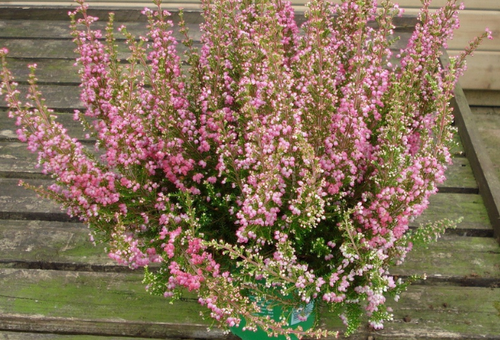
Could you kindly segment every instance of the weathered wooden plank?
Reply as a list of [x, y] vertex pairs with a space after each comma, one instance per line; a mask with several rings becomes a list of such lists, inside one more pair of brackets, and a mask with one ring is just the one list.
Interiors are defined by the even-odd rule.
[[[68, 2], [59, 6], [47, 2], [44, 6], [38, 6], [34, 3], [22, 5], [11, 5], [0, 2], [0, 20], [36, 20], [67, 21], [68, 17], [68, 10], [72, 10], [77, 6], [72, 2]], [[99, 1], [99, 3], [93, 3], [88, 10], [88, 14], [94, 16], [101, 18], [107, 18], [110, 11], [115, 12], [115, 22], [146, 22], [145, 16], [141, 14], [142, 8], [151, 6], [135, 6], [135, 8], [124, 6], [123, 2], [119, 2], [119, 5], [107, 2], [108, 3]], [[164, 1], [161, 8], [166, 9], [172, 13], [171, 21], [178, 22], [178, 10], [183, 7], [186, 24], [198, 24], [203, 21], [201, 14], [201, 10], [198, 4], [187, 3], [187, 1], [178, 2], [170, 1]], [[394, 24], [398, 29], [412, 27], [416, 24], [416, 19], [413, 15], [394, 18]], [[304, 20], [303, 14], [306, 8], [302, 5], [294, 5], [295, 13], [295, 18], [299, 24]], [[152, 4], [148, 0], [148, 4]]]
[[[19, 39], [72, 39], [70, 32], [70, 20], [68, 16], [67, 20], [53, 21], [55, 20], [0, 20], [0, 38]], [[116, 29], [115, 39], [120, 40], [124, 40], [124, 36], [118, 32], [118, 28], [124, 25], [128, 31], [137, 37], [141, 35], [144, 36], [148, 33], [147, 27], [147, 23], [143, 21], [141, 22], [136, 21], [132, 22], [119, 22], [115, 21], [114, 26]], [[186, 26], [189, 30], [189, 36], [194, 40], [199, 42], [201, 35], [199, 25], [202, 21], [202, 17], [199, 14], [196, 18], [192, 14], [186, 13]], [[178, 13], [174, 12], [169, 19], [175, 24], [172, 28], [174, 38], [179, 39], [184, 39], [184, 35], [180, 33], [178, 24], [180, 19]], [[99, 30], [105, 31], [107, 25], [108, 15], [103, 15], [98, 22], [94, 23], [92, 27]]]
[[466, 237], [454, 235], [445, 235], [437, 241], [431, 244], [426, 248], [422, 247], [417, 247], [409, 253], [404, 263], [400, 266], [396, 266], [391, 269], [391, 274], [405, 276], [426, 274], [429, 282], [448, 282], [453, 284], [493, 287], [497, 286], [500, 287], [500, 249], [496, 241], [492, 238], [480, 237]]
[[481, 139], [490, 158], [490, 159], [495, 160], [492, 165], [497, 177], [500, 178], [500, 162], [496, 161], [500, 159], [500, 107], [471, 107], [471, 112], [473, 113], [475, 122]]
[[66, 20], [55, 21], [53, 20], [39, 20], [35, 21], [31, 20], [20, 20], [4, 19], [0, 20], [0, 37], [3, 38], [38, 38], [71, 39], [70, 30], [70, 19], [68, 15]]
[[[18, 185], [19, 179], [5, 179], [0, 179], [0, 186], [2, 190], [0, 193], [0, 219], [17, 219], [24, 220], [31, 219], [36, 220], [36, 219], [48, 221], [57, 221], [64, 222], [75, 221], [78, 219], [69, 217], [60, 207], [51, 201], [39, 197], [32, 192]], [[47, 180], [29, 180], [29, 183], [36, 186], [41, 185], [46, 185], [50, 182]]]
[[456, 233], [472, 233], [482, 231], [492, 231], [484, 204], [480, 195], [476, 194], [461, 194], [451, 193], [449, 194], [439, 194], [431, 196], [429, 208], [411, 224], [416, 225], [430, 221], [437, 221], [445, 218], [453, 220], [463, 217], [463, 222], [457, 226]]
[[443, 192], [447, 190], [454, 189], [458, 192], [477, 193], [477, 184], [472, 172], [469, 161], [464, 157], [454, 157], [453, 160], [453, 164], [449, 165], [447, 170], [445, 174], [446, 176], [446, 181], [440, 185], [440, 192]]
[[121, 339], [121, 337], [134, 338], [143, 337], [151, 339], [182, 340], [211, 340], [213, 339], [236, 340], [240, 339], [233, 335], [224, 333], [218, 330], [207, 330], [207, 325], [190, 324], [178, 324], [154, 322], [116, 321], [73, 318], [37, 317], [24, 316], [4, 314], [0, 319], [0, 326], [4, 329], [19, 332], [25, 332], [27, 331], [45, 333], [72, 334], [78, 334], [76, 338], [92, 340], [95, 336], [116, 339]]
[[[0, 108], [0, 142], [14, 142], [14, 144], [2, 144], [3, 147], [8, 147], [12, 150], [20, 150], [13, 153], [22, 154], [22, 145], [26, 148], [26, 144], [16, 144], [19, 143], [16, 132], [18, 128], [15, 123], [15, 119], [9, 118], [7, 112], [9, 110]], [[53, 114], [57, 116], [57, 122], [61, 123], [67, 130], [69, 135], [80, 140], [91, 142], [86, 137], [87, 132], [79, 121], [74, 119], [74, 113], [68, 107], [66, 112], [56, 112]], [[79, 89], [74, 87], [73, 92], [67, 96], [75, 97], [79, 96]], [[23, 159], [27, 157], [24, 156], [19, 156]], [[65, 94], [61, 94], [62, 97]]]
[[[401, 299], [397, 302], [389, 300], [388, 304], [394, 308], [394, 321], [385, 323], [384, 329], [379, 331], [372, 331], [362, 328], [351, 337], [347, 338], [341, 336], [340, 339], [396, 339], [401, 340], [412, 339], [455, 340], [484, 339], [496, 340], [500, 339], [500, 288], [488, 288], [445, 286], [411, 285], [407, 291], [401, 295]], [[324, 324], [333, 328], [335, 325], [325, 312], [321, 318]]]
[[[69, 20], [69, 16], [67, 19], [58, 21], [50, 20], [0, 20], [0, 38], [27, 38], [34, 39], [39, 38], [66, 39], [70, 39]], [[461, 49], [465, 47], [472, 38], [482, 33], [485, 27], [487, 27], [496, 33], [500, 28], [498, 21], [500, 14], [494, 11], [479, 14], [475, 11], [462, 11], [461, 18], [462, 24], [460, 28], [456, 33], [454, 39], [450, 41], [449, 49]], [[203, 17], [197, 13], [186, 13], [185, 18], [187, 26], [191, 34], [189, 35], [195, 40], [199, 40], [201, 35], [199, 28], [199, 23], [203, 22]], [[121, 22], [115, 21], [115, 27], [119, 27], [124, 24], [132, 34], [136, 34], [145, 35], [147, 31], [146, 24], [143, 19], [142, 21], [126, 22]], [[178, 11], [172, 11], [171, 19], [174, 23], [174, 36], [180, 40], [183, 36], [179, 33], [178, 26], [179, 18]], [[108, 18], [108, 13], [100, 13], [100, 21], [94, 24], [94, 28], [104, 30], [106, 26], [106, 22]], [[486, 41], [481, 46], [480, 50], [487, 50], [494, 51], [499, 49], [497, 44], [493, 41]], [[416, 16], [418, 12], [417, 10], [410, 9], [406, 15]], [[301, 23], [304, 19], [302, 15], [298, 13], [297, 21]], [[395, 24], [401, 26], [401, 18], [395, 19]], [[119, 33], [116, 38], [123, 38]], [[166, 6], [172, 8], [172, 6]]]
[[[36, 75], [38, 85], [39, 84], [48, 85], [71, 86], [78, 86], [81, 82], [78, 72], [79, 70], [79, 66], [75, 66], [75, 59], [52, 59], [48, 58], [38, 59], [27, 59], [7, 58], [8, 67], [12, 73], [14, 80], [22, 84], [26, 84], [30, 71], [28, 65], [35, 63], [37, 64]], [[182, 65], [181, 68], [183, 71], [187, 71], [188, 67], [187, 65]]]
[[[50, 108], [56, 111], [67, 112], [73, 113], [75, 109], [84, 109], [83, 104], [80, 100], [80, 90], [79, 86], [75, 84], [74, 86], [41, 85], [37, 87], [43, 92], [43, 96], [46, 100], [46, 105]], [[27, 92], [27, 85], [20, 85], [18, 88], [22, 95]], [[7, 104], [3, 97], [0, 100], [0, 109], [7, 109]], [[20, 96], [21, 102], [24, 97]]]
[[[472, 38], [482, 33], [486, 27], [490, 28], [496, 36], [500, 30], [499, 21], [500, 12], [494, 11], [480, 11], [469, 8], [461, 13], [460, 18], [461, 22], [461, 26], [457, 31], [454, 39], [450, 41], [449, 49], [461, 49], [465, 47]], [[54, 32], [50, 32], [46, 26], [40, 30], [32, 30], [33, 25], [38, 25], [38, 21], [42, 22], [45, 20], [30, 20], [31, 23], [20, 20], [4, 20], [4, 23], [0, 22], [0, 28], [4, 28], [0, 36], [13, 37], [48, 37], [51, 33], [53, 37], [68, 37], [68, 19], [66, 14], [66, 18], [60, 17], [58, 22], [54, 22], [52, 17], [52, 25], [54, 25]], [[190, 12], [186, 13], [187, 26], [191, 25], [191, 32], [198, 34], [197, 24], [201, 22], [202, 18], [199, 12]], [[402, 8], [406, 8], [405, 15], [412, 16], [417, 16], [421, 3], [414, 3], [413, 6], [408, 4], [401, 4]], [[480, 48], [481, 51], [499, 51], [499, 45], [494, 41], [485, 41]], [[180, 6], [173, 4], [165, 3], [164, 7], [172, 10], [172, 21], [177, 23], [179, 19], [177, 11]], [[130, 30], [136, 32], [145, 32], [144, 28], [145, 24], [135, 22], [130, 24]], [[109, 14], [104, 9], [95, 9], [98, 16], [105, 22]], [[303, 4], [295, 7], [297, 14], [297, 18], [300, 23], [303, 19], [301, 14], [305, 9]], [[119, 19], [122, 19], [120, 13], [128, 11], [131, 12], [131, 9], [117, 9], [113, 12], [117, 13]], [[137, 15], [140, 15], [138, 8], [133, 18], [138, 20]], [[95, 27], [104, 27], [102, 23]], [[122, 23], [117, 22], [116, 28]], [[15, 18], [14, 12], [11, 18]]]
[[8, 49], [10, 57], [19, 58], [57, 58], [74, 59], [78, 55], [74, 52], [75, 48], [74, 43], [70, 40], [40, 39], [10, 39], [0, 38], [0, 45]]
[[66, 85], [80, 85], [80, 78], [78, 74], [78, 67], [75, 66], [75, 59], [47, 59], [35, 60], [8, 58], [8, 66], [12, 73], [16, 82], [26, 82], [30, 73], [28, 66], [30, 64], [36, 63], [37, 65], [36, 76], [38, 80], [38, 83], [46, 83]]
[[[5, 20], [0, 17], [0, 38], [17, 39], [62, 39], [66, 40], [71, 39], [69, 24], [69, 17], [56, 21], [54, 19], [46, 20], [34, 20], [30, 19], [22, 20]], [[115, 38], [119, 41], [124, 40], [124, 36], [118, 32], [118, 28], [124, 25], [130, 33], [136, 36], [147, 34], [147, 23], [143, 20], [139, 20], [120, 22], [115, 19], [114, 26], [116, 30]], [[189, 32], [189, 37], [195, 41], [199, 41], [201, 37], [200, 25], [204, 20], [200, 13], [186, 12], [184, 16], [185, 22]], [[400, 34], [414, 24], [414, 17], [405, 17], [403, 18], [395, 18], [394, 22], [396, 26], [396, 34]], [[180, 33], [178, 24], [180, 20], [178, 11], [172, 11], [169, 18], [173, 23], [172, 31], [175, 38], [179, 40], [184, 39], [184, 35]], [[94, 23], [92, 27], [104, 31], [107, 24], [108, 16], [108, 12], [100, 12], [99, 15], [100, 20]], [[303, 15], [299, 14], [295, 18], [299, 26], [304, 20]], [[119, 14], [124, 10], [113, 11], [118, 18], [123, 16]]]
[[[491, 116], [490, 118], [496, 119], [494, 117], [500, 116], [500, 105], [489, 105], [485, 107], [483, 106], [474, 105], [470, 105], [471, 112], [479, 117], [486, 116]], [[498, 122], [496, 120], [494, 124], [498, 126]]]
[[[75, 50], [75, 45], [73, 41], [64, 39], [59, 40], [50, 38], [38, 39], [12, 39], [0, 38], [0, 46], [5, 47], [9, 50], [8, 56], [12, 58], [33, 59], [44, 59], [48, 58], [53, 59], [68, 59], [73, 60], [78, 56]], [[130, 55], [128, 46], [123, 42], [117, 41], [117, 58], [124, 60]], [[187, 49], [183, 44], [179, 43], [176, 47], [177, 52], [179, 56], [183, 56]], [[200, 43], [195, 41], [192, 45], [196, 48], [201, 47]]]
[[[75, 52], [75, 44], [69, 39], [65, 39], [59, 40], [50, 38], [40, 39], [12, 39], [0, 38], [0, 46], [6, 47], [9, 51], [9, 57], [13, 58], [36, 59], [44, 58], [61, 59], [68, 59], [73, 60], [78, 56]], [[125, 59], [127, 55], [128, 49], [124, 44], [118, 44], [118, 58]], [[183, 46], [179, 44], [180, 52], [181, 54]]]
[[[186, 298], [171, 305], [163, 298], [150, 296], [144, 291], [138, 275], [110, 273], [77, 273], [61, 271], [48, 271], [0, 269], [1, 304], [0, 328], [5, 330], [54, 332], [55, 328], [60, 333], [76, 333], [97, 335], [159, 337], [159, 336], [210, 339], [230, 339], [230, 336], [225, 337], [218, 330], [206, 331], [207, 323], [199, 317], [200, 308], [195, 299], [186, 294]], [[485, 339], [492, 339], [500, 334], [500, 325], [498, 321], [500, 288], [483, 288], [443, 286], [423, 286], [413, 285], [402, 297], [398, 303], [388, 302], [395, 309], [395, 322], [387, 323], [384, 331], [372, 333], [379, 337], [403, 339], [402, 334], [411, 335], [436, 339], [445, 332], [457, 339], [472, 339], [479, 335]], [[321, 321], [327, 328], [334, 329], [338, 327], [338, 321], [328, 317], [327, 311], [321, 311]]]
[[[76, 9], [76, 4], [72, 1], [60, 6], [48, 3], [42, 6], [33, 3], [29, 4], [8, 4], [10, 3], [0, 2], [0, 20], [35, 20], [68, 21], [68, 11]], [[99, 6], [95, 3], [88, 9], [88, 14], [94, 16], [101, 18], [107, 18], [110, 11], [115, 12], [115, 20], [118, 22], [147, 22], [146, 18], [140, 11], [146, 7], [151, 7], [143, 5], [138, 7], [132, 8], [124, 6], [113, 6], [108, 3], [103, 6]], [[168, 2], [164, 1], [163, 8], [168, 9], [174, 16], [180, 7], [184, 8], [185, 16], [187, 22], [194, 23], [200, 22], [201, 18], [199, 5], [194, 6], [184, 5], [179, 2]], [[152, 5], [152, 2], [147, 3]]]
[[80, 223], [12, 220], [0, 220], [0, 266], [4, 267], [27, 268], [90, 271], [119, 271], [126, 272], [127, 267], [121, 266], [108, 257], [102, 244], [96, 246], [90, 241], [88, 228]]
[[[495, 340], [500, 339], [500, 288], [487, 288], [444, 286], [413, 285], [409, 287], [408, 291], [401, 295], [401, 299], [397, 302], [390, 300], [386, 303], [394, 308], [394, 321], [385, 323], [384, 329], [379, 331], [371, 331], [363, 328], [347, 339], [391, 339], [405, 340], [409, 339], [458, 340], [484, 339]], [[325, 313], [321, 319], [325, 322], [330, 322]]]
[[[0, 177], [7, 178], [45, 178], [47, 175], [42, 175], [40, 167], [36, 167], [37, 161], [37, 156], [26, 149], [26, 144], [18, 142], [5, 142], [0, 140]], [[2, 130], [2, 132], [9, 131], [7, 130]]]
[[[464, 94], [460, 86], [456, 86], [454, 94], [454, 98], [451, 103], [454, 110], [455, 120], [467, 156], [470, 161], [473, 172], [478, 183], [479, 191], [484, 201], [491, 224], [493, 227], [495, 237], [500, 243], [500, 181], [496, 173], [492, 162], [478, 133], [476, 125], [471, 111]], [[442, 56], [441, 61], [445, 66], [449, 64], [449, 59], [446, 54]]]
[[[415, 221], [415, 225], [429, 221], [433, 221], [440, 220], [444, 218], [457, 219], [464, 216], [464, 220], [458, 227], [459, 232], [478, 231], [487, 231], [491, 230], [487, 213], [480, 195], [476, 194], [458, 194], [454, 193], [444, 194], [445, 193], [432, 196], [430, 202], [430, 206], [423, 215]], [[30, 191], [18, 186], [18, 180], [9, 178], [0, 178], [0, 185], [3, 189], [0, 195], [0, 218], [9, 219], [25, 219], [32, 215], [43, 220], [48, 220], [67, 221], [68, 217], [61, 211], [57, 205], [47, 200], [38, 198]], [[39, 179], [34, 179], [25, 181], [33, 185], [47, 185], [50, 181]]]
[[[96, 271], [109, 272], [129, 272], [128, 268], [120, 265], [108, 258], [103, 245], [94, 246], [89, 239], [88, 230], [83, 224], [57, 222], [0, 220], [0, 266], [6, 268], [51, 269], [60, 270]], [[461, 284], [490, 286], [496, 284], [500, 285], [500, 250], [497, 243], [492, 238], [476, 237], [465, 237], [453, 235], [445, 235], [426, 249], [418, 247], [411, 251], [403, 265], [394, 267], [390, 272], [395, 275], [404, 276], [427, 274], [429, 280]], [[457, 254], [457, 249], [462, 249]]]
[[476, 107], [481, 106], [494, 107], [500, 107], [500, 90], [482, 90], [464, 89], [465, 94], [468, 102], [471, 107], [475, 106]]
[[50, 332], [94, 335], [181, 338], [216, 339], [221, 337], [222, 333], [217, 330], [207, 332], [208, 323], [199, 316], [200, 309], [196, 299], [188, 299], [171, 306], [164, 297], [150, 296], [143, 287], [141, 274], [100, 273], [36, 270], [0, 269], [0, 292], [0, 329], [6, 330]]
[[[77, 335], [65, 335], [50, 333], [39, 333], [17, 332], [0, 331], [0, 340], [131, 340], [131, 337], [117, 337], [115, 336], [111, 338], [106, 336]], [[134, 340], [150, 340], [153, 338], [140, 338], [134, 337]], [[161, 338], [164, 340], [182, 340], [179, 338], [174, 339], [172, 338]], [[190, 340], [188, 339], [181, 339], [184, 340]]]
[[[0, 46], [5, 47], [9, 50], [9, 58], [29, 59], [44, 59], [48, 58], [55, 59], [66, 59], [73, 60], [78, 56], [75, 52], [75, 44], [70, 39], [60, 39], [46, 38], [34, 39], [32, 38], [20, 39], [0, 38]], [[130, 55], [128, 46], [123, 41], [117, 41], [117, 54], [118, 58], [124, 60]], [[392, 50], [397, 51], [404, 47], [406, 42], [410, 35], [408, 32], [403, 32], [397, 35], [402, 38], [396, 41], [391, 47]], [[176, 47], [177, 52], [179, 56], [183, 56], [187, 49], [183, 44], [179, 43]], [[192, 45], [196, 48], [200, 48], [202, 44], [198, 41], [194, 41]], [[199, 37], [199, 32], [195, 34]]]
[[[13, 177], [24, 178], [35, 178], [40, 177], [41, 173], [40, 168], [36, 167], [37, 161], [37, 156], [26, 149], [26, 144], [17, 141], [3, 140], [0, 136], [0, 177], [15, 178]], [[477, 193], [477, 184], [474, 177], [467, 159], [463, 157], [456, 157], [452, 165], [450, 165], [446, 173], [447, 180], [440, 186], [440, 192], [454, 192]], [[71, 120], [69, 125], [74, 128], [69, 131], [70, 135], [79, 138], [84, 138], [84, 131], [79, 131], [78, 123]], [[0, 133], [15, 138], [14, 127], [11, 129], [0, 130]], [[62, 119], [64, 126], [66, 126], [67, 119]], [[63, 115], [64, 118], [72, 119], [67, 115]], [[3, 122], [0, 115], [0, 123]], [[90, 142], [89, 149], [92, 149]]]
[[[126, 321], [114, 322], [98, 320], [86, 320], [71, 318], [64, 318], [42, 317], [37, 318], [14, 315], [5, 315], [0, 320], [0, 326], [7, 330], [11, 330], [18, 333], [27, 331], [45, 333], [59, 333], [55, 339], [82, 339], [86, 340], [101, 339], [128, 339], [142, 339], [142, 337], [149, 339], [182, 340], [238, 340], [239, 338], [231, 334], [225, 334], [218, 330], [212, 330], [208, 331], [206, 325], [188, 324], [155, 323], [151, 322], [136, 322]], [[60, 334], [71, 334], [66, 337], [60, 337]], [[333, 340], [331, 338], [324, 340]]]
[[432, 339], [500, 339], [500, 317], [499, 313], [500, 295], [500, 288], [483, 288], [447, 286], [420, 286], [414, 285], [403, 294], [401, 300], [393, 305], [395, 313], [395, 321], [387, 324], [385, 331], [375, 333], [377, 339], [382, 338], [413, 339], [417, 338]]

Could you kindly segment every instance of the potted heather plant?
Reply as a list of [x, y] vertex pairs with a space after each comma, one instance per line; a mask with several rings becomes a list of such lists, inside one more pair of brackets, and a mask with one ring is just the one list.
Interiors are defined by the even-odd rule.
[[54, 200], [91, 227], [93, 238], [108, 243], [110, 257], [133, 268], [144, 267], [147, 290], [174, 299], [187, 290], [195, 293], [215, 323], [243, 337], [246, 330], [282, 337], [325, 336], [331, 332], [313, 326], [315, 320], [307, 319], [320, 305], [330, 309], [344, 321], [347, 334], [356, 330], [365, 314], [371, 327], [378, 329], [392, 316], [385, 303], [389, 295], [397, 298], [408, 282], [393, 279], [388, 267], [402, 262], [415, 241], [430, 241], [453, 222], [447, 221], [409, 230], [409, 221], [422, 213], [444, 177], [453, 133], [449, 103], [458, 76], [464, 71], [465, 59], [488, 34], [488, 30], [447, 66], [440, 66], [439, 55], [458, 24], [456, 0], [449, 0], [445, 7], [432, 13], [426, 0], [408, 45], [392, 56], [393, 19], [401, 10], [388, 1], [344, 1], [338, 5], [319, 0], [309, 3], [303, 26], [297, 26], [290, 2], [278, 0], [202, 0], [203, 17], [201, 48], [196, 50], [181, 19], [180, 27], [188, 53], [179, 57], [168, 11], [145, 9], [149, 24], [148, 36], [137, 38], [120, 27], [131, 53], [125, 64], [118, 58], [112, 15], [105, 34], [91, 27], [97, 19], [87, 14], [87, 5], [80, 0], [78, 8], [70, 14], [81, 79], [81, 99], [87, 110], [75, 114], [96, 141], [97, 153], [89, 152], [58, 123], [37, 89], [33, 65], [27, 102], [23, 104], [5, 60], [6, 50], [1, 50], [3, 83], [1, 89], [19, 126], [18, 135], [37, 154], [44, 173], [51, 174], [56, 183], [46, 188], [32, 188], [43, 196]]

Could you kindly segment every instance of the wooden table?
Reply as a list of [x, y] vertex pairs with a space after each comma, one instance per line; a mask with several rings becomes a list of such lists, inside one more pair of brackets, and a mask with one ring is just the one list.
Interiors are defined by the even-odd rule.
[[[102, 246], [95, 247], [89, 242], [86, 227], [72, 220], [55, 205], [18, 186], [19, 178], [34, 184], [42, 184], [50, 181], [34, 166], [36, 160], [16, 138], [14, 123], [7, 118], [5, 104], [0, 102], [0, 339], [124, 339], [129, 337], [168, 339], [234, 339], [216, 329], [207, 332], [208, 322], [199, 317], [200, 307], [194, 298], [188, 295], [173, 305], [163, 298], [148, 295], [141, 282], [142, 273], [119, 266], [107, 258]], [[395, 315], [394, 321], [387, 323], [383, 331], [373, 332], [363, 327], [351, 339], [500, 339], [500, 249], [494, 237], [499, 237], [489, 220], [498, 218], [496, 183], [490, 169], [493, 165], [484, 151], [465, 98], [458, 88], [455, 104], [457, 121], [463, 141], [460, 148], [454, 151], [454, 165], [448, 170], [448, 179], [431, 201], [431, 206], [420, 221], [464, 216], [463, 223], [427, 249], [414, 249], [404, 265], [393, 269], [395, 275], [405, 276], [426, 273], [428, 279], [410, 287], [398, 303], [391, 302]], [[25, 64], [38, 63], [38, 77], [49, 106], [55, 109], [61, 122], [76, 136], [83, 136], [79, 123], [72, 121], [72, 110], [80, 107], [77, 70], [73, 67], [75, 53], [68, 29], [67, 8], [25, 8], [4, 5], [0, 10], [0, 45], [10, 48], [9, 63], [17, 79], [26, 79], [27, 71]], [[138, 11], [116, 9], [116, 21], [125, 23], [132, 32], [144, 32], [145, 23]], [[196, 40], [199, 35], [195, 29], [202, 19], [197, 11], [185, 14]], [[404, 19], [399, 24], [399, 34], [407, 36], [415, 19]], [[326, 311], [321, 316], [321, 322], [331, 329], [339, 328]], [[105, 9], [95, 12], [105, 19]]]

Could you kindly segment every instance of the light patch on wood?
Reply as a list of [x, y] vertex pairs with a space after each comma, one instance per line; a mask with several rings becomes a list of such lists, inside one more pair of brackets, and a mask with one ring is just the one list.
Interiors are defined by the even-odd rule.
[[8, 138], [17, 138], [17, 134], [14, 131], [10, 130], [1, 130], [0, 132], [0, 136], [2, 136]]

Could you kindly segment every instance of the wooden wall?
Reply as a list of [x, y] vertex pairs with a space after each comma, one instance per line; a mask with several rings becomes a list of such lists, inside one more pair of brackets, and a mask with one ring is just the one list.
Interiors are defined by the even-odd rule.
[[[460, 14], [461, 27], [456, 33], [455, 38], [450, 42], [448, 51], [451, 56], [455, 55], [466, 46], [470, 40], [483, 32], [486, 27], [492, 31], [495, 39], [484, 42], [474, 56], [468, 60], [469, 69], [460, 81], [462, 87], [466, 90], [474, 91], [481, 90], [488, 90], [492, 93], [498, 93], [500, 97], [500, 0], [462, 0], [467, 8]], [[96, 6], [108, 6], [141, 7], [152, 3], [152, 0], [142, 0], [138, 1], [128, 0], [109, 0], [105, 1], [93, 0], [86, 0]], [[0, 5], [10, 4], [37, 5], [67, 5], [73, 3], [67, 0], [37, 1], [0, 0]], [[199, 8], [200, 0], [162, 0], [165, 7], [193, 9]], [[406, 14], [413, 15], [417, 14], [421, 4], [421, 0], [394, 0], [404, 9]], [[304, 11], [307, 0], [292, 0], [298, 11]], [[445, 4], [447, 0], [433, 0], [432, 7], [436, 8]], [[334, 3], [341, 0], [333, 0]]]

